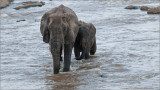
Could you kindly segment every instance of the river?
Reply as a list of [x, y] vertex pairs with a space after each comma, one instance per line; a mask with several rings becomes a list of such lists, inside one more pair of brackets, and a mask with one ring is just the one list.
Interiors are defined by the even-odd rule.
[[[159, 20], [160, 20], [159, 15], [151, 15], [146, 12], [139, 9], [134, 10], [130, 10], [124, 9], [126, 6], [131, 5], [143, 6], [144, 5], [154, 7], [159, 5], [159, 0], [80, 0], [82, 1], [74, 0], [52, 0], [44, 0], [45, 5], [41, 7], [31, 7], [31, 8], [15, 10], [14, 8], [22, 4], [22, 2], [28, 0], [14, 0], [9, 6], [1, 10], [1, 14], [0, 19], [1, 19], [0, 34], [1, 46], [0, 50], [1, 58], [1, 90], [18, 90], [18, 89], [22, 90], [26, 89], [27, 90], [37, 89], [38, 90], [114, 90], [125, 90], [123, 89], [129, 90], [133, 89], [137, 90], [159, 90], [160, 88], [159, 84], [160, 72], [159, 65], [160, 67], [159, 54], [159, 40], [160, 35]], [[62, 72], [62, 71], [58, 74], [54, 75], [52, 67], [52, 58], [49, 52], [49, 45], [42, 41], [42, 36], [40, 32], [40, 21], [43, 14], [49, 10], [61, 4], [67, 6], [74, 10], [80, 20], [93, 23], [96, 28], [97, 51], [95, 55], [90, 57], [90, 59], [86, 60], [76, 61], [74, 56], [74, 52], [72, 52], [71, 68], [71, 72]]]

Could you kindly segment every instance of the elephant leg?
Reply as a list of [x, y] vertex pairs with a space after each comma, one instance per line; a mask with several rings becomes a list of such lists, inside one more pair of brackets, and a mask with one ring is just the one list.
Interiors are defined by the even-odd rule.
[[81, 55], [77, 60], [85, 59], [86, 49], [85, 47], [82, 47], [82, 54]]
[[80, 51], [78, 47], [76, 46], [75, 45], [74, 50], [75, 56], [77, 61], [80, 56]]
[[96, 51], [97, 48], [96, 43], [96, 38], [94, 38], [94, 42], [91, 48], [90, 53], [92, 55], [94, 55]]
[[73, 45], [71, 44], [65, 44], [64, 47], [64, 66], [63, 71], [66, 72], [70, 70], [70, 66], [71, 60], [72, 49]]
[[63, 61], [62, 56], [62, 47], [61, 45], [60, 54], [60, 61]]
[[89, 59], [89, 49], [88, 51], [89, 47], [88, 49], [87, 47], [85, 55], [85, 59]]

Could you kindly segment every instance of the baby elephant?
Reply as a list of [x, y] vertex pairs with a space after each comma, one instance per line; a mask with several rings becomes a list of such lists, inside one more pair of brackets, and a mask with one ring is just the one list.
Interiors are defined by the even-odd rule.
[[[89, 58], [89, 51], [91, 55], [94, 55], [96, 51], [97, 46], [96, 45], [96, 38], [95, 33], [96, 35], [96, 29], [92, 23], [87, 23], [80, 21], [79, 22], [79, 31], [76, 38], [74, 46], [74, 51], [76, 59], [76, 60], [87, 59]], [[82, 52], [81, 54], [80, 56], [80, 52]]]

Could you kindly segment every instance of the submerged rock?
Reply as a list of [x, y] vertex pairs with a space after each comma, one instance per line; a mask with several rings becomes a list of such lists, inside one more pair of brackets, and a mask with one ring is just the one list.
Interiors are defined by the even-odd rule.
[[148, 9], [147, 13], [150, 14], [160, 14], [160, 6], [154, 8]]
[[21, 3], [24, 5], [29, 4], [34, 4], [39, 2], [36, 1], [29, 1]]
[[147, 6], [141, 6], [140, 9], [144, 11], [146, 11], [150, 8]]
[[1, 12], [0, 17], [0, 18], [3, 17], [1, 18], [6, 17], [9, 15], [7, 14], [2, 14]]
[[138, 9], [140, 7], [136, 6], [130, 5], [126, 7], [124, 8], [126, 9]]
[[28, 2], [24, 2], [22, 6], [19, 6], [15, 8], [14, 9], [18, 10], [22, 8], [27, 8], [31, 7], [40, 6], [44, 5], [44, 2], [40, 1], [42, 2], [34, 2], [30, 1]]
[[91, 63], [87, 63], [80, 66], [78, 66], [80, 67], [76, 69], [79, 70], [83, 70], [81, 69], [86, 70], [87, 70], [99, 67], [101, 64], [100, 62], [95, 63], [93, 62]]
[[20, 20], [17, 20], [16, 22], [27, 21], [24, 19]]

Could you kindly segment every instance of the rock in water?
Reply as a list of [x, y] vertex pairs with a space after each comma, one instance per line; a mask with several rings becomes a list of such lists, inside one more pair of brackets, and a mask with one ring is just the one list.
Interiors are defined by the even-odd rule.
[[136, 6], [130, 5], [126, 7], [124, 8], [126, 9], [138, 9], [140, 7]]
[[7, 17], [9, 15], [5, 14], [2, 14], [1, 12], [0, 17], [4, 18], [2, 17]]
[[27, 21], [24, 19], [20, 20], [17, 20], [16, 22]]
[[147, 13], [150, 14], [160, 14], [160, 6], [154, 8], [148, 9]]
[[30, 4], [34, 4], [39, 2], [36, 1], [27, 1], [22, 3], [23, 5]]
[[29, 1], [31, 2], [24, 2], [24, 5], [13, 8], [17, 10], [18, 10], [22, 8], [27, 8], [31, 7], [40, 6], [44, 5], [44, 2], [33, 2]]
[[8, 6], [8, 5], [11, 0], [0, 0], [0, 9], [5, 7]]
[[144, 11], [146, 11], [150, 8], [146, 6], [145, 6], [141, 6], [140, 9]]

